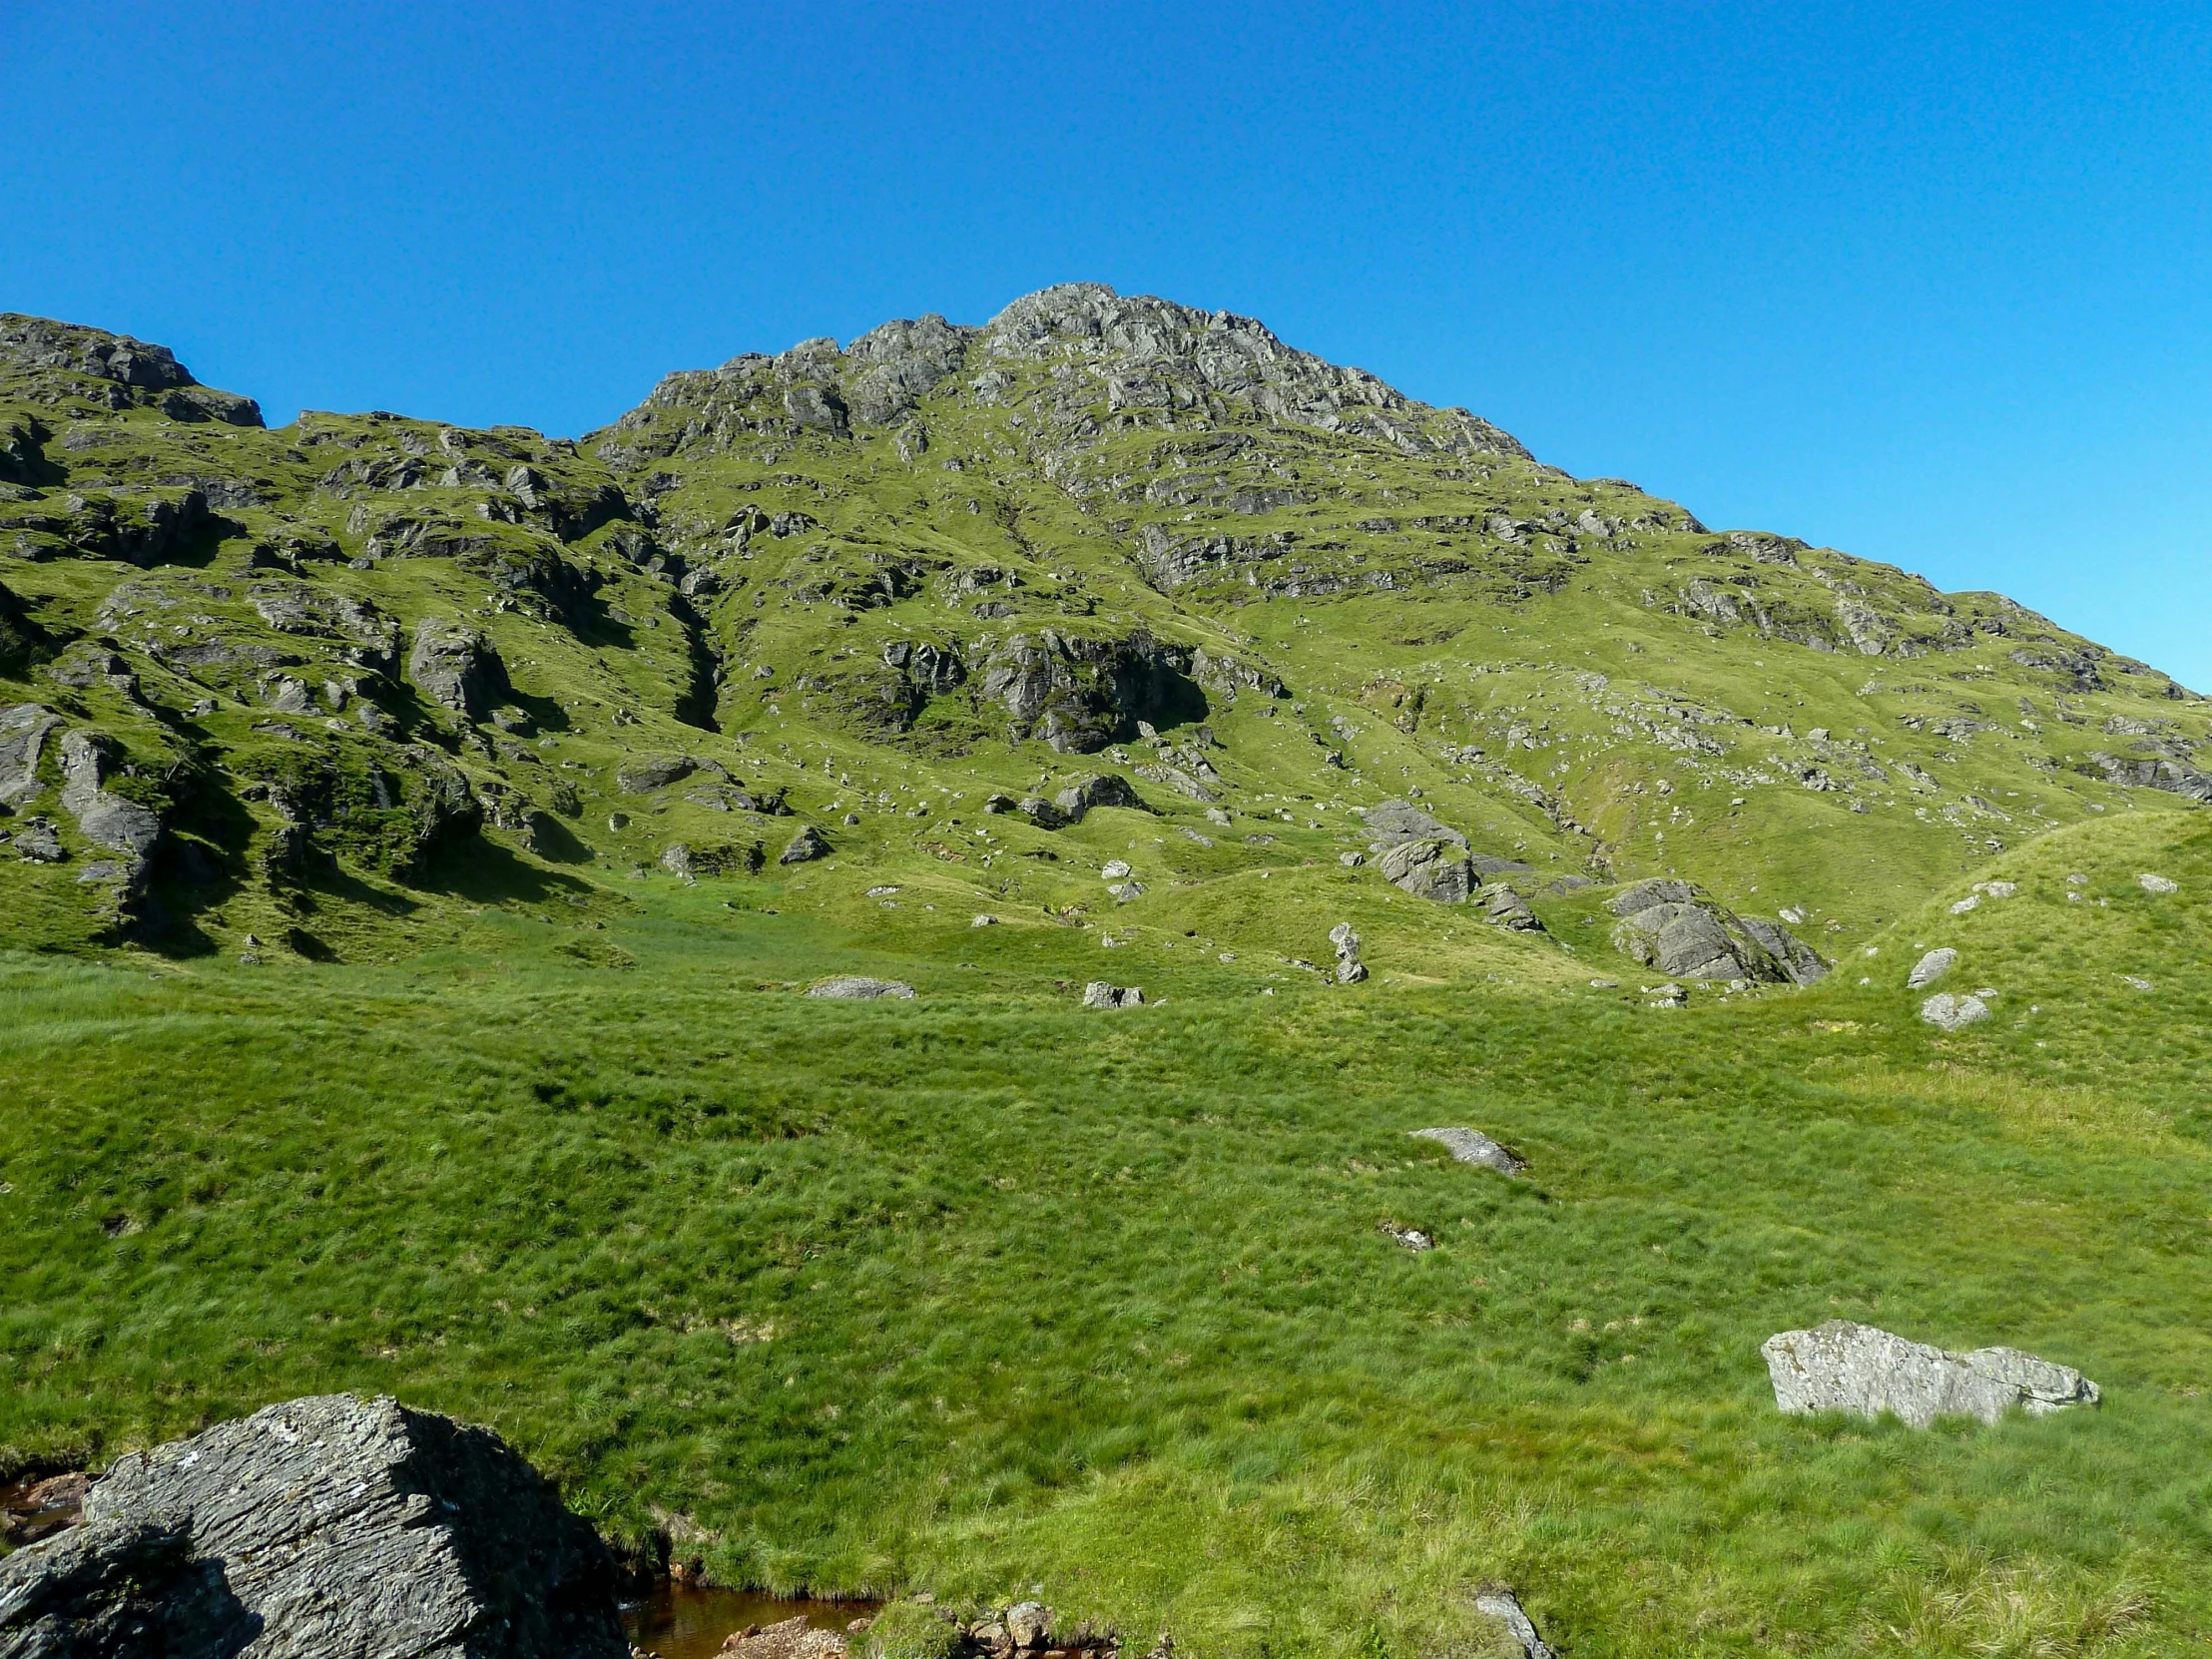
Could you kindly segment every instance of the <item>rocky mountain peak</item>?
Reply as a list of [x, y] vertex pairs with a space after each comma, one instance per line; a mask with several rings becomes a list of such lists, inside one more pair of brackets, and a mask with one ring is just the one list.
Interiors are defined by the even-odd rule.
[[[178, 420], [218, 419], [234, 425], [262, 426], [262, 415], [256, 400], [203, 387], [168, 347], [95, 328], [12, 312], [0, 314], [0, 372], [45, 383], [48, 402], [59, 396], [91, 394], [115, 408], [152, 404]], [[83, 384], [86, 379], [102, 383], [96, 390]]]

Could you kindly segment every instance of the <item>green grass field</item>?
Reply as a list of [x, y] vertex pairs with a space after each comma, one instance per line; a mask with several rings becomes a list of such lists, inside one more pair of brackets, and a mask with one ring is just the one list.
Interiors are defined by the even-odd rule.
[[[2143, 810], [2043, 835], [1974, 872], [2020, 890], [1954, 917], [1949, 889], [1852, 950], [1823, 987], [1648, 1010], [1618, 956], [1493, 933], [1319, 865], [1209, 882], [1204, 915], [1157, 911], [1112, 953], [1088, 930], [1020, 918], [971, 929], [972, 901], [885, 911], [821, 869], [762, 880], [578, 877], [575, 893], [451, 900], [450, 940], [393, 964], [0, 956], [0, 1468], [88, 1461], [309, 1389], [379, 1390], [498, 1426], [615, 1537], [665, 1531], [721, 1581], [953, 1596], [1023, 1592], [1200, 1654], [1424, 1658], [1487, 1650], [1471, 1590], [1510, 1581], [1564, 1654], [2152, 1654], [2196, 1652], [2212, 1620], [2211, 1117], [2200, 1062], [2212, 1001], [2212, 827], [2197, 813]], [[2080, 1368], [2104, 1386], [2101, 1409], [1931, 1430], [1777, 1414], [1756, 1347], [1769, 1333], [1836, 1315], [1959, 1349], [2004, 1341]], [[1922, 946], [1961, 948], [1948, 988], [1996, 987], [1993, 1019], [1951, 1037], [1920, 1023], [1903, 978]], [[1341, 990], [1275, 958], [1356, 916], [1377, 979]], [[1455, 1165], [1407, 1129], [1473, 1124], [1530, 1158], [1518, 1181]], [[917, 985], [912, 1003], [836, 1004], [796, 993], [827, 971], [896, 972]], [[1144, 984], [1160, 1006], [1086, 1014], [1074, 989], [1088, 976]], [[1542, 901], [1555, 936], [1580, 936], [1581, 895]], [[1378, 1231], [1385, 1219], [1431, 1231], [1437, 1248], [1411, 1255]]]

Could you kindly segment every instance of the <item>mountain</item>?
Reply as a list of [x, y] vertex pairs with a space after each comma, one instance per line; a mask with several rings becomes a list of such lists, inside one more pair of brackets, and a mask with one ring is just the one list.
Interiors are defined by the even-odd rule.
[[[951, 863], [983, 904], [1062, 915], [1097, 895], [1066, 861], [1057, 797], [1095, 774], [1171, 828], [1162, 873], [1186, 888], [1257, 866], [1366, 858], [1436, 832], [1511, 920], [1565, 887], [1675, 875], [1745, 915], [1786, 908], [1828, 956], [1996, 849], [2106, 811], [2211, 800], [2202, 699], [1994, 594], [1943, 594], [1908, 573], [1766, 531], [1722, 531], [1621, 479], [1573, 479], [1466, 409], [1432, 407], [1288, 345], [1255, 320], [1071, 283], [1020, 298], [980, 328], [929, 316], [669, 376], [612, 427], [572, 440], [366, 412], [266, 429], [253, 400], [203, 387], [163, 346], [23, 315], [0, 318], [0, 790], [20, 856], [0, 869], [19, 941], [137, 940], [174, 953], [297, 930], [310, 953], [408, 947], [469, 860], [584, 873], [760, 867], [806, 823], [850, 872]], [[1414, 816], [1379, 835], [1365, 815], [1395, 801]], [[931, 803], [974, 798], [956, 834]]]

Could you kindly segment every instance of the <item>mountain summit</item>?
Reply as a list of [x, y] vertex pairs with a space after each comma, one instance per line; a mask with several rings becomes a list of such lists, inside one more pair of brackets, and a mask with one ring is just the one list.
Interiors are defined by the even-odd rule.
[[[571, 872], [759, 867], [801, 827], [856, 880], [922, 859], [969, 882], [973, 902], [1063, 916], [1090, 898], [1062, 855], [1090, 802], [1181, 829], [1182, 886], [1308, 861], [1477, 903], [1530, 951], [1542, 883], [1693, 882], [1724, 935], [1780, 891], [1803, 927], [1850, 937], [2006, 843], [2127, 804], [2207, 801], [2201, 699], [1994, 594], [1943, 595], [1916, 576], [1766, 531], [1711, 532], [1684, 508], [1616, 479], [1575, 480], [1465, 408], [1434, 408], [1287, 344], [1255, 320], [1077, 282], [1023, 296], [980, 327], [928, 316], [668, 376], [613, 427], [573, 440], [388, 415], [311, 413], [268, 431], [253, 400], [203, 387], [161, 346], [32, 317], [0, 316], [0, 774], [24, 941], [131, 935], [197, 949], [217, 911], [330, 942], [409, 931], [367, 894], [434, 890], [455, 858]], [[949, 838], [936, 806], [953, 789], [1006, 807]], [[1385, 874], [1385, 853], [1404, 838], [1442, 849], [1442, 875]], [[1419, 834], [1377, 834], [1377, 812], [1417, 812]], [[1130, 923], [1177, 903], [1158, 891], [1116, 907]]]

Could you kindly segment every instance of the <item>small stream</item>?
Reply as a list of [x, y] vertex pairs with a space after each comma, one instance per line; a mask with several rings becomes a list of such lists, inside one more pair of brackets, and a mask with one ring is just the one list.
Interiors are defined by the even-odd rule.
[[679, 1584], [663, 1581], [641, 1600], [623, 1605], [623, 1622], [634, 1646], [665, 1659], [710, 1659], [719, 1653], [726, 1637], [749, 1626], [766, 1626], [804, 1615], [812, 1628], [842, 1631], [852, 1620], [873, 1613], [876, 1603], [859, 1601], [841, 1602], [777, 1597], [761, 1592]]

